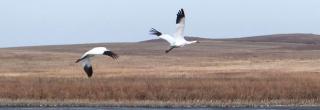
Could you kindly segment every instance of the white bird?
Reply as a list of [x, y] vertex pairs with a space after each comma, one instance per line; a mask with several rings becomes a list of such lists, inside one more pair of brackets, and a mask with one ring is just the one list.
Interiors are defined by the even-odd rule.
[[186, 45], [195, 43], [199, 43], [199, 41], [187, 41], [184, 37], [185, 20], [185, 14], [183, 9], [180, 9], [177, 15], [176, 24], [176, 31], [173, 35], [173, 36], [167, 34], [163, 34], [155, 29], [153, 27], [150, 31], [150, 34], [155, 35], [161, 38], [162, 39], [166, 40], [170, 45], [170, 49], [166, 50], [165, 52], [167, 53], [171, 51], [172, 49], [182, 47]]
[[104, 47], [96, 47], [92, 49], [83, 54], [81, 58], [76, 61], [76, 63], [80, 62], [81, 60], [84, 70], [90, 79], [91, 75], [92, 77], [93, 71], [91, 63], [91, 58], [97, 55], [106, 55], [112, 57], [113, 59], [117, 59], [119, 56], [113, 52]]

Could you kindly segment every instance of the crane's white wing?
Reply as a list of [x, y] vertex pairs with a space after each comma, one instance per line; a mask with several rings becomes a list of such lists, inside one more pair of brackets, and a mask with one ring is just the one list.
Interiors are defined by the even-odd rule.
[[166, 40], [171, 46], [175, 44], [176, 41], [172, 36], [168, 35], [162, 35], [158, 37], [161, 37], [159, 38]]
[[162, 34], [162, 33], [153, 28], [150, 30], [150, 34], [155, 35], [162, 39], [166, 40], [170, 45], [174, 45], [175, 41], [175, 40], [176, 39], [171, 36], [166, 34]]
[[174, 37], [178, 40], [184, 40], [184, 35], [185, 21], [185, 14], [183, 9], [179, 10], [179, 11], [177, 15], [176, 24], [176, 32], [174, 33]]
[[84, 56], [87, 55], [101, 55], [106, 51], [107, 51], [109, 50], [104, 47], [96, 47], [88, 51], [84, 54]]
[[103, 52], [110, 51], [104, 47], [96, 47], [94, 48], [93, 48], [90, 50], [84, 53], [81, 57], [81, 58], [76, 61], [76, 63], [77, 63], [88, 57], [93, 57], [95, 55], [102, 55], [105, 53]]

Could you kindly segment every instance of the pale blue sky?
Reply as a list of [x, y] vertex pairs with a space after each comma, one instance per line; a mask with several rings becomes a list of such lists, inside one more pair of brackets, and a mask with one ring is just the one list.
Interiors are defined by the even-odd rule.
[[286, 33], [309, 33], [320, 34], [320, 0], [156, 0], [60, 0], [0, 0], [0, 47], [24, 46], [33, 45], [44, 45], [67, 44], [104, 42], [127, 42], [138, 41], [157, 38], [148, 34], [149, 29], [153, 27], [165, 33], [173, 33], [175, 30], [175, 19], [177, 11], [181, 8], [185, 9], [187, 18], [186, 25], [186, 35], [207, 37], [212, 38], [221, 38], [238, 37], [258, 35]]

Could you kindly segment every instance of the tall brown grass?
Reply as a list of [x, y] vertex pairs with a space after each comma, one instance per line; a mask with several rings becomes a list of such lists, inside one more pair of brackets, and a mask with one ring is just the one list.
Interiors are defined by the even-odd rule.
[[[309, 77], [304, 77], [300, 75], [295, 75], [292, 77], [287, 77], [276, 75], [269, 76], [268, 78], [254, 78], [250, 77], [244, 78], [229, 78], [225, 76], [214, 78], [133, 78], [95, 78], [91, 79], [79, 78], [50, 78], [40, 77], [36, 78], [24, 77], [17, 77], [13, 78], [7, 77], [1, 77], [1, 84], [0, 97], [7, 99], [24, 99], [59, 100], [78, 99], [101, 100], [138, 100], [183, 101], [201, 100], [204, 101], [227, 100], [247, 100], [251, 101], [270, 100], [318, 100], [320, 97], [320, 93], [319, 78], [314, 78], [310, 76], [319, 76], [314, 73], [304, 73]], [[221, 73], [225, 75], [229, 73]]]

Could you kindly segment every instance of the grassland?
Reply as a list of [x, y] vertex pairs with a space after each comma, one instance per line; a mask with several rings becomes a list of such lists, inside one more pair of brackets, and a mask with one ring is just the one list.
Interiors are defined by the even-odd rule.
[[[151, 105], [156, 106], [188, 106], [192, 105], [197, 106], [238, 105], [316, 105], [320, 105], [320, 66], [320, 50], [307, 47], [314, 47], [319, 45], [314, 44], [262, 42], [226, 41], [206, 40], [198, 44], [177, 49], [166, 55], [163, 51], [168, 48], [166, 42], [122, 43], [95, 44], [58, 46], [25, 47], [19, 48], [6, 48], [0, 49], [0, 105], [13, 104], [44, 103], [49, 104], [76, 104], [106, 105], [147, 106]], [[80, 65], [73, 62], [85, 51], [96, 46], [106, 46], [120, 55], [120, 59], [117, 62], [107, 57], [99, 57], [93, 60], [94, 75], [91, 79], [87, 78]]]

